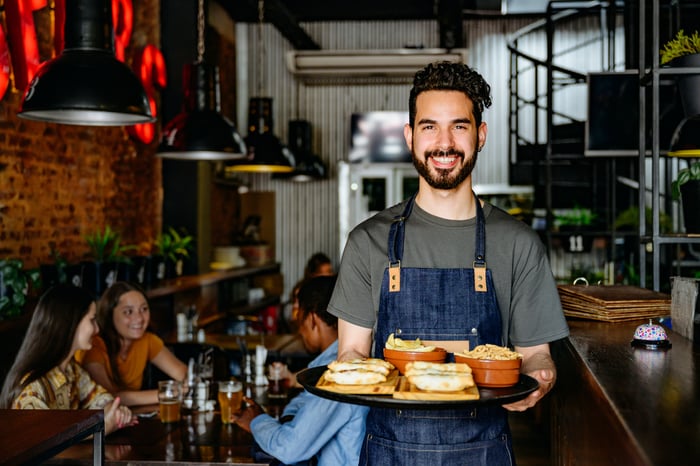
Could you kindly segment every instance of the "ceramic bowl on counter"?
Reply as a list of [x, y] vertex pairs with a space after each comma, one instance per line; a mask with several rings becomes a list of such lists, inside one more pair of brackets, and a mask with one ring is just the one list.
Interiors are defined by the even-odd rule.
[[467, 357], [458, 353], [454, 353], [455, 362], [468, 364], [472, 370], [472, 375], [477, 386], [491, 388], [507, 387], [512, 386], [518, 383], [520, 374], [520, 370], [522, 362], [522, 358], [501, 360], [491, 359], [479, 359]]
[[384, 359], [392, 363], [398, 369], [400, 374], [404, 374], [405, 367], [408, 362], [419, 361], [423, 361], [441, 363], [445, 361], [448, 352], [442, 348], [436, 348], [432, 351], [413, 351], [399, 350], [384, 348]]

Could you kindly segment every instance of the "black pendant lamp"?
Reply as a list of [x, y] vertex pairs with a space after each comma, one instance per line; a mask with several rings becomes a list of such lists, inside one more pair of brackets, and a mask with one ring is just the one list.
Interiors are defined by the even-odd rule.
[[17, 116], [27, 119], [56, 123], [95, 126], [113, 126], [130, 125], [154, 121], [143, 86], [128, 66], [116, 59], [114, 52], [111, 0], [71, 0], [64, 3], [66, 10], [64, 31], [65, 45], [60, 56], [44, 63], [39, 69], [28, 86]]
[[248, 150], [248, 154], [245, 159], [230, 164], [225, 168], [226, 172], [283, 173], [292, 171], [295, 163], [294, 154], [273, 134], [272, 99], [268, 97], [254, 97], [250, 99], [248, 118], [249, 124], [249, 134], [245, 139]]
[[312, 128], [310, 122], [303, 120], [291, 120], [288, 124], [289, 147], [294, 155], [296, 164], [292, 172], [276, 174], [272, 178], [288, 180], [296, 182], [309, 182], [326, 178], [327, 169], [321, 158], [313, 153], [311, 148]]
[[[248, 134], [246, 141], [248, 152], [247, 157], [243, 160], [229, 164], [225, 169], [227, 173], [234, 172], [282, 173], [292, 171], [295, 163], [294, 156], [288, 148], [280, 142], [273, 132], [272, 103], [272, 97], [252, 97], [249, 102], [248, 121]], [[258, 95], [262, 96], [262, 72], [265, 53], [265, 49], [262, 37], [262, 29], [264, 18], [264, 0], [258, 0], [258, 11], [257, 42], [260, 47], [258, 54]]]
[[163, 158], [186, 160], [233, 160], [245, 158], [247, 152], [245, 143], [234, 124], [220, 113], [220, 80], [218, 67], [204, 62], [204, 1], [199, 0], [197, 25], [198, 39], [198, 55], [196, 63], [185, 65], [183, 75], [184, 98], [182, 111], [177, 115], [164, 127], [160, 145], [156, 155]]

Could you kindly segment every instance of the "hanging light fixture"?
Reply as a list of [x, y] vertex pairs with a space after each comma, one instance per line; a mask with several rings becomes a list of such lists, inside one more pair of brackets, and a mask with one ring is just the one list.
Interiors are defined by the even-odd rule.
[[[272, 101], [271, 97], [252, 97], [249, 102], [248, 123], [248, 135], [246, 139], [248, 154], [246, 159], [231, 163], [225, 168], [226, 172], [268, 172], [277, 173], [292, 172], [295, 163], [294, 156], [290, 150], [280, 142], [273, 132]], [[262, 29], [264, 17], [264, 0], [258, 0], [258, 15], [257, 40], [260, 47], [258, 54], [258, 96], [264, 95], [262, 85], [263, 75], [262, 71], [265, 53], [264, 44], [262, 38]]]
[[671, 139], [671, 144], [670, 149], [667, 155], [675, 157], [700, 157], [700, 115], [696, 115], [683, 119], [679, 125], [677, 126]]
[[64, 30], [65, 46], [60, 56], [46, 62], [39, 68], [26, 90], [18, 115], [25, 119], [58, 123], [94, 126], [113, 126], [130, 125], [155, 121], [143, 86], [128, 66], [116, 59], [114, 54], [111, 0], [72, 0], [65, 2], [66, 13]]
[[182, 112], [177, 115], [164, 127], [160, 145], [157, 153], [158, 157], [183, 160], [233, 160], [245, 157], [246, 147], [243, 139], [237, 131], [234, 124], [220, 113], [220, 80], [218, 67], [204, 62], [205, 38], [204, 0], [199, 0], [197, 16], [197, 62], [185, 65], [183, 75], [184, 99]]
[[304, 120], [290, 120], [288, 126], [289, 142], [289, 146], [295, 157], [295, 166], [292, 172], [275, 174], [273, 178], [283, 179], [298, 182], [307, 182], [326, 178], [327, 168], [320, 157], [312, 153], [311, 146], [311, 123]]

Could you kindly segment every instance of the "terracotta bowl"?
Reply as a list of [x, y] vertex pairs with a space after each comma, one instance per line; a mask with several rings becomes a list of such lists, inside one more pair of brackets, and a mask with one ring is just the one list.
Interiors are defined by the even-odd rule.
[[468, 364], [472, 370], [472, 375], [477, 386], [486, 387], [507, 387], [515, 385], [519, 380], [520, 368], [522, 363], [522, 359], [502, 360], [476, 359], [463, 356], [458, 353], [454, 353], [455, 362]]
[[427, 352], [405, 351], [384, 348], [384, 359], [392, 363], [398, 369], [400, 374], [404, 374], [405, 367], [408, 362], [417, 361], [424, 361], [440, 363], [445, 361], [447, 353], [443, 348], [435, 348], [435, 350]]

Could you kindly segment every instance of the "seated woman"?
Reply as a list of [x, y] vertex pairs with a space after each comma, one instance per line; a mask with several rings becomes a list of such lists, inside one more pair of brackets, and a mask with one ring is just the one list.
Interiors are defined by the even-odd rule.
[[97, 382], [122, 399], [124, 404], [131, 406], [158, 403], [157, 390], [142, 390], [144, 374], [148, 361], [174, 380], [185, 381], [188, 367], [166, 348], [161, 338], [148, 330], [150, 319], [150, 311], [144, 292], [136, 285], [125, 282], [115, 282], [103, 295], [98, 303], [97, 320], [102, 330], [101, 337], [95, 338], [94, 345], [84, 356], [82, 360], [83, 366]]
[[77, 350], [89, 350], [92, 345], [91, 341], [99, 330], [95, 320], [96, 308], [94, 300], [87, 291], [73, 286], [59, 285], [47, 290], [37, 304], [18, 354], [5, 380], [0, 397], [0, 408], [25, 409], [105, 409], [105, 432], [108, 434], [121, 427], [137, 423], [137, 419], [126, 406], [120, 406], [120, 399], [114, 397], [104, 388], [96, 383], [73, 357]]

